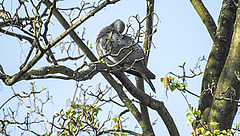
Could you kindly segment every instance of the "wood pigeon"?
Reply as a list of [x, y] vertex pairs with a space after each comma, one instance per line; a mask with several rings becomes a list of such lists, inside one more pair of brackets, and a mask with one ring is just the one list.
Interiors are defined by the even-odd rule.
[[109, 66], [117, 66], [121, 67], [124, 71], [139, 77], [141, 77], [150, 85], [151, 89], [155, 92], [155, 89], [150, 79], [155, 79], [155, 75], [146, 67], [146, 60], [145, 55], [143, 50], [139, 44], [134, 42], [134, 39], [126, 35], [121, 34], [125, 28], [125, 24], [119, 19], [117, 19], [110, 25], [102, 29], [97, 36], [96, 41], [96, 49], [99, 56]]

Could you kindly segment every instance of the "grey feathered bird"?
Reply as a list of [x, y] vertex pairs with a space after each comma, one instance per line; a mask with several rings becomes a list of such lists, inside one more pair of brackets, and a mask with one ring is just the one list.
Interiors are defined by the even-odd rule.
[[122, 34], [125, 28], [125, 24], [119, 19], [115, 21], [110, 25], [102, 29], [97, 36], [96, 41], [96, 49], [98, 54], [108, 65], [112, 66], [116, 66], [116, 65], [120, 67], [125, 71], [136, 76], [141, 77], [150, 85], [151, 89], [155, 92], [155, 89], [150, 79], [155, 79], [155, 75], [146, 67], [146, 61], [144, 52], [140, 45], [136, 43], [134, 43], [134, 41], [131, 37]]

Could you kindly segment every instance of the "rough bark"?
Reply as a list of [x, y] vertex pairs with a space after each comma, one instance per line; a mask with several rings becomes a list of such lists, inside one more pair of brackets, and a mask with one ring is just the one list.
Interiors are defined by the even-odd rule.
[[[141, 102], [140, 100], [140, 108], [142, 115], [142, 119], [143, 123], [142, 127], [143, 131], [143, 135], [153, 136], [155, 135], [151, 124], [148, 110], [148, 107], [142, 103]], [[140, 90], [144, 92], [144, 82], [142, 78], [137, 77], [135, 78], [136, 80], [136, 87], [140, 89]]]
[[208, 91], [207, 92], [208, 88], [213, 88], [213, 92], [214, 91], [214, 87], [213, 86], [217, 85], [218, 81], [227, 57], [231, 41], [236, 13], [236, 8], [234, 4], [231, 0], [224, 0], [222, 4], [222, 8], [219, 16], [217, 29], [214, 43], [208, 59], [203, 78], [202, 83], [201, 96], [199, 101], [199, 105], [198, 109], [201, 110], [202, 115], [201, 116], [200, 124], [205, 124], [209, 123], [208, 120], [210, 108], [212, 104], [213, 99], [212, 94], [212, 92]]
[[[154, 4], [154, 0], [146, 0], [146, 9], [147, 7], [146, 13], [148, 17], [146, 19], [146, 31], [144, 43], [143, 49], [146, 55], [146, 60], [148, 60], [149, 56], [150, 47], [152, 40], [152, 36], [153, 20]], [[141, 100], [140, 103], [140, 111], [141, 109], [142, 116], [143, 126], [142, 124], [143, 135], [151, 136], [155, 136], [151, 123], [148, 110], [148, 107], [142, 103], [141, 104]], [[145, 92], [144, 87], [144, 80], [142, 78], [138, 77], [135, 78], [136, 82], [136, 87]]]
[[238, 100], [239, 98], [240, 83], [235, 74], [236, 73], [240, 71], [240, 62], [239, 64], [240, 56], [240, 8], [238, 8], [237, 11], [237, 15], [235, 23], [234, 28], [233, 36], [230, 49], [229, 54], [227, 58], [223, 69], [218, 82], [217, 87], [215, 94], [216, 99], [221, 97], [225, 98], [229, 98], [233, 100], [231, 101], [214, 99], [212, 103], [212, 104], [208, 120], [208, 122], [218, 122], [219, 124], [220, 125], [212, 126], [212, 129], [218, 129], [223, 130], [230, 129], [232, 125], [238, 106], [237, 102], [232, 101], [234, 100]]

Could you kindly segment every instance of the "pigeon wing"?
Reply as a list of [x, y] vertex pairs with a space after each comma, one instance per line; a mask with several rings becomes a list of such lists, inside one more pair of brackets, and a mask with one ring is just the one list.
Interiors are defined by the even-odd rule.
[[[146, 80], [146, 82], [150, 85], [151, 89], [155, 92], [155, 89], [150, 79], [155, 79], [155, 75], [146, 67], [146, 61], [144, 52], [140, 45], [136, 43], [134, 43], [134, 40], [130, 37], [126, 35], [121, 35], [122, 29], [117, 30], [119, 31], [113, 31], [113, 26], [115, 25], [114, 23], [109, 26], [106, 27], [101, 30], [97, 37], [96, 44], [96, 48], [97, 52], [100, 57], [103, 57], [103, 60], [109, 64], [114, 64], [124, 68], [124, 71], [142, 78]], [[120, 24], [118, 20], [117, 27], [118, 28], [122, 28], [121, 23]]]

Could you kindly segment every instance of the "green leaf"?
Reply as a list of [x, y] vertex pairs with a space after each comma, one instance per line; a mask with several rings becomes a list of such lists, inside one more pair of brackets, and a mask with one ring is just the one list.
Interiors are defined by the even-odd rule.
[[200, 118], [201, 114], [201, 111], [199, 110], [195, 110], [194, 115], [195, 115]]
[[193, 120], [190, 118], [188, 119], [187, 120], [187, 124], [188, 126], [192, 124]]
[[93, 110], [93, 114], [96, 115], [97, 115], [99, 111], [103, 111], [102, 110], [101, 108], [94, 108]]
[[90, 111], [93, 109], [92, 105], [88, 105], [90, 106], [87, 106]]
[[44, 87], [43, 86], [42, 90], [46, 90], [48, 88]]
[[83, 105], [79, 104], [77, 104], [77, 107], [81, 109], [83, 108]]
[[125, 132], [120, 135], [122, 136], [127, 136], [129, 134]]
[[220, 129], [217, 129], [213, 130], [213, 133], [216, 134], [220, 134]]
[[222, 130], [221, 132], [222, 134], [226, 134], [228, 132], [226, 130]]
[[66, 112], [66, 115], [69, 115], [70, 112]]
[[157, 31], [157, 28], [155, 28], [153, 32], [154, 33], [158, 32]]
[[205, 128], [202, 127], [200, 128], [199, 129], [202, 134], [206, 133], [206, 132]]
[[175, 85], [171, 85], [169, 86], [171, 91], [173, 91], [177, 88], [176, 87]]
[[181, 83], [182, 87], [186, 87], [188, 85], [185, 83]]
[[77, 105], [73, 104], [71, 104], [71, 107], [74, 109], [78, 108], [77, 107]]
[[70, 123], [73, 123], [70, 125], [75, 126], [76, 126], [76, 123], [74, 121]]
[[220, 123], [214, 122], [210, 122], [209, 125], [218, 125]]
[[189, 111], [186, 115], [187, 118], [192, 118], [192, 115]]
[[72, 111], [72, 118], [75, 118], [76, 114], [76, 111]]
[[162, 78], [159, 80], [163, 83], [164, 78]]
[[232, 132], [230, 128], [229, 130], [228, 128], [227, 133], [232, 134]]
[[112, 120], [115, 122], [117, 122], [119, 119], [119, 117], [114, 117]]
[[171, 77], [170, 75], [169, 80], [173, 82], [174, 82], [174, 77]]

